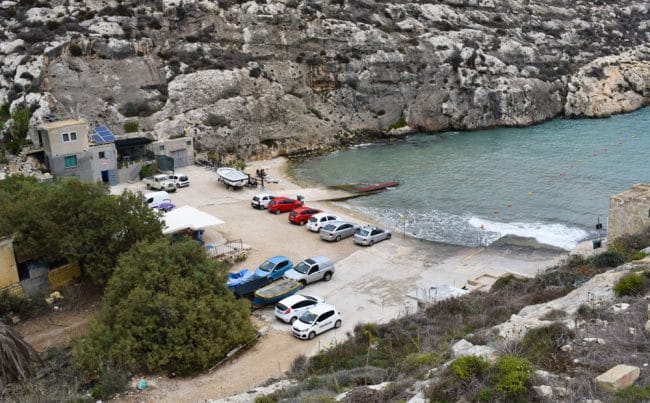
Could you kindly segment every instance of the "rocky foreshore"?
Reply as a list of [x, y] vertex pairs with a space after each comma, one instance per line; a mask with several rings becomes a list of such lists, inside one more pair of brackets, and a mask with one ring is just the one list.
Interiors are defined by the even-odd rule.
[[25, 103], [34, 110], [33, 123], [47, 114], [67, 115], [108, 124], [119, 134], [125, 121], [138, 120], [140, 130], [153, 131], [160, 139], [188, 132], [195, 138], [198, 150], [235, 155], [240, 158], [261, 157], [329, 149], [373, 133], [406, 128], [422, 131], [463, 130], [497, 126], [524, 126], [556, 117], [599, 117], [638, 109], [650, 103], [650, 9], [646, 1], [579, 1], [449, 0], [409, 3], [369, 0], [187, 1], [91, 1], [81, 2], [25, 2], [5, 1], [0, 4], [0, 23], [4, 31], [0, 44], [0, 99], [10, 103], [12, 110]]

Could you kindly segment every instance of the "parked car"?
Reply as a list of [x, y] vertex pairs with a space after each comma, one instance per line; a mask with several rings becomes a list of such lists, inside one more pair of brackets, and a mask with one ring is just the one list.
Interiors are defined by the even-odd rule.
[[367, 245], [371, 246], [375, 243], [383, 240], [391, 238], [391, 232], [388, 230], [372, 226], [366, 226], [357, 230], [354, 235], [354, 242], [361, 245]]
[[267, 208], [270, 201], [274, 199], [274, 196], [270, 194], [266, 193], [261, 193], [254, 196], [251, 201], [251, 206], [254, 208], [261, 209], [265, 209]]
[[165, 203], [170, 203], [171, 201], [168, 192], [164, 191], [158, 191], [156, 192], [151, 192], [143, 194], [143, 202], [147, 205], [152, 208], [157, 208], [160, 204]]
[[316, 256], [304, 260], [290, 270], [285, 273], [285, 277], [301, 282], [304, 285], [320, 280], [329, 281], [333, 275], [335, 271], [334, 265], [330, 259], [324, 256]]
[[260, 265], [255, 272], [255, 276], [260, 277], [267, 277], [276, 280], [282, 277], [289, 270], [293, 268], [293, 264], [291, 260], [284, 256], [277, 256], [270, 258]]
[[187, 187], [190, 185], [190, 181], [187, 175], [177, 172], [170, 175], [169, 176], [169, 180], [173, 182], [177, 188]]
[[340, 312], [333, 306], [325, 303], [320, 303], [303, 313], [292, 325], [292, 334], [301, 339], [312, 339], [317, 335], [333, 328], [340, 328], [342, 323]]
[[302, 225], [306, 224], [309, 219], [312, 216], [323, 211], [316, 209], [304, 206], [305, 207], [299, 207], [292, 210], [289, 215], [289, 221], [295, 224]]
[[160, 174], [144, 178], [143, 180], [145, 184], [147, 189], [152, 189], [161, 191], [176, 192], [176, 185], [171, 181], [169, 179], [168, 175], [163, 174]]
[[288, 198], [284, 197], [276, 197], [270, 201], [267, 207], [268, 212], [271, 213], [279, 214], [283, 212], [288, 212], [294, 209], [302, 206], [302, 202], [298, 200]]
[[320, 229], [329, 222], [334, 221], [338, 221], [342, 219], [335, 215], [329, 213], [321, 212], [310, 217], [308, 221], [306, 226], [308, 230], [315, 232], [320, 232]]
[[320, 233], [320, 237], [322, 240], [333, 241], [337, 242], [344, 238], [354, 235], [355, 233], [360, 227], [358, 224], [342, 221], [335, 221], [329, 223], [322, 227]]
[[176, 206], [168, 200], [164, 201], [154, 208], [156, 208], [159, 210], [166, 212], [168, 212], [175, 208]]
[[295, 294], [283, 299], [276, 304], [275, 311], [275, 316], [284, 322], [292, 324], [305, 312], [319, 303], [325, 302], [322, 298], [305, 295]]

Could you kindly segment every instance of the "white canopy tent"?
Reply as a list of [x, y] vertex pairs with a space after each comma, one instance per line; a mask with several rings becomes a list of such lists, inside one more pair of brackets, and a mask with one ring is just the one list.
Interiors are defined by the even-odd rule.
[[165, 226], [163, 229], [163, 234], [173, 234], [188, 229], [195, 231], [203, 230], [209, 227], [224, 224], [224, 221], [208, 213], [199, 210], [190, 206], [183, 206], [172, 210], [164, 214], [163, 219]]

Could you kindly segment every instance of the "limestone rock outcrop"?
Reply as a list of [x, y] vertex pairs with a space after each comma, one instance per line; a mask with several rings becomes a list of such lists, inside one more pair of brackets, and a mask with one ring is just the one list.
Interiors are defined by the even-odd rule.
[[107, 124], [119, 134], [126, 119], [138, 119], [140, 127], [163, 139], [185, 131], [195, 137], [197, 149], [248, 158], [314, 150], [360, 140], [361, 136], [407, 126], [420, 131], [458, 130], [527, 125], [558, 116], [606, 116], [648, 105], [648, 42], [650, 38], [649, 8], [646, 1], [598, 2], [585, 1], [443, 0], [435, 3], [364, 0], [304, 0], [218, 1], [107, 2], [95, 1], [40, 3], [34, 8], [23, 2], [4, 1], [0, 6], [0, 26], [6, 34], [0, 41], [0, 102], [10, 102], [12, 110], [22, 104], [38, 109], [35, 120], [51, 112]]

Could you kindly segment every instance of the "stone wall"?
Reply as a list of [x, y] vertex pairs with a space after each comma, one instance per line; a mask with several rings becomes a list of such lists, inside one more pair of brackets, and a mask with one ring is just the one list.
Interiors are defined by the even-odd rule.
[[608, 238], [611, 240], [626, 234], [632, 234], [640, 232], [645, 228], [650, 225], [650, 184], [643, 183], [633, 185], [630, 189], [619, 194], [610, 197], [608, 223]]

